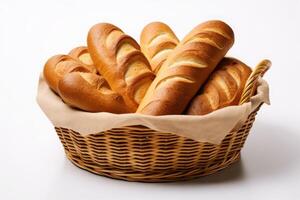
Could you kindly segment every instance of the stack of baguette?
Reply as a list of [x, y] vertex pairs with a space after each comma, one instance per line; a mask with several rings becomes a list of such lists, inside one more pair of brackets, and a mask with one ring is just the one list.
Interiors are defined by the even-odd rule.
[[108, 23], [96, 24], [89, 30], [87, 40], [87, 47], [83, 46], [75, 48], [67, 55], [55, 55], [46, 62], [43, 73], [45, 79], [51, 89], [60, 96], [65, 103], [75, 108], [90, 112], [135, 113], [150, 115], [170, 115], [175, 114], [204, 115], [224, 107], [238, 104], [247, 80], [251, 73], [251, 68], [242, 62], [234, 58], [224, 57], [234, 42], [234, 34], [230, 26], [221, 21], [214, 20], [199, 24], [180, 41], [169, 26], [161, 22], [153, 22], [144, 27], [141, 33], [139, 44], [131, 37], [123, 32], [120, 28]]

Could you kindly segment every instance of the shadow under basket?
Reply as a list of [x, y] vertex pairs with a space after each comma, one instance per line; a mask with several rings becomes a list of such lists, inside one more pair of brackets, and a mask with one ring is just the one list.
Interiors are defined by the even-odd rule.
[[[77, 166], [84, 169], [99, 175], [130, 181], [151, 182], [164, 182], [193, 179], [202, 176], [209, 175], [227, 167], [239, 159], [241, 150], [252, 126], [256, 115], [261, 105], [256, 110], [249, 115], [247, 119], [238, 131], [233, 131], [228, 134], [219, 145], [200, 142], [170, 133], [168, 134], [156, 131], [144, 126], [132, 126], [117, 128], [102, 132], [85, 136], [70, 129], [54, 127], [64, 147], [65, 152], [69, 160]], [[256, 90], [257, 79], [262, 76], [270, 66], [269, 60], [264, 60], [254, 69], [246, 84], [240, 103], [241, 104], [250, 100]]]

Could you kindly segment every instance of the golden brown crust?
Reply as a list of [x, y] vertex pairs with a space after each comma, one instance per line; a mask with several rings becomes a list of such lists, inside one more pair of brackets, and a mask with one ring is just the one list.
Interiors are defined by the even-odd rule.
[[88, 48], [85, 46], [80, 46], [71, 50], [68, 55], [74, 59], [80, 62], [88, 67], [93, 73], [97, 73], [97, 71], [96, 67], [95, 67], [93, 62], [88, 51]]
[[122, 30], [111, 24], [105, 23], [101, 23], [93, 26], [90, 30], [88, 36], [88, 48], [95, 65], [100, 73], [107, 81], [113, 90], [119, 93], [123, 97], [126, 104], [132, 109], [136, 110], [148, 87], [154, 78], [154, 75], [151, 71], [150, 64], [140, 50], [140, 48], [136, 41], [129, 36], [124, 34]]
[[199, 92], [193, 99], [190, 104], [189, 108], [187, 110], [187, 114], [192, 115], [203, 115], [224, 107], [232, 105], [238, 105], [240, 99], [247, 80], [251, 73], [251, 68], [246, 65], [242, 62], [236, 59], [232, 58], [224, 58], [218, 65], [215, 70], [211, 75], [209, 79], [205, 84], [203, 88]]
[[161, 22], [152, 22], [144, 27], [141, 34], [140, 39], [141, 50], [150, 62], [152, 70], [156, 75], [159, 70], [160, 68], [174, 48], [178, 45], [179, 41], [175, 34], [169, 26]]
[[158, 75], [152, 83], [147, 92], [137, 111], [139, 113], [154, 115], [181, 114], [185, 109], [187, 105], [211, 73], [233, 44], [234, 40], [234, 35], [232, 30], [228, 25], [221, 21], [208, 21], [197, 26], [186, 36], [168, 57], [164, 64], [161, 68]]
[[58, 93], [58, 83], [61, 78], [68, 73], [76, 71], [85, 72], [91, 72], [89, 68], [82, 64], [78, 62], [69, 56], [67, 55], [56, 55], [50, 58], [49, 58], [44, 67], [43, 74], [46, 81], [51, 89]]
[[122, 97], [117, 93], [111, 90], [111, 89], [104, 78], [96, 74], [90, 73], [75, 72], [65, 75], [59, 82], [58, 89], [60, 95], [64, 102], [71, 106], [87, 111], [94, 112], [100, 112], [123, 113], [134, 112], [134, 110], [128, 109]]

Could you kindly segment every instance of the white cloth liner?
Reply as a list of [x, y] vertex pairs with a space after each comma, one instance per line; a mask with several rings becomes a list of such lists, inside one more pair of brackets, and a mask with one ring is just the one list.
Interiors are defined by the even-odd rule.
[[59, 127], [68, 128], [80, 133], [83, 136], [108, 130], [114, 128], [120, 128], [126, 126], [139, 125], [143, 125], [150, 128], [167, 134], [171, 133], [186, 137], [201, 142], [208, 142], [214, 144], [220, 144], [223, 139], [234, 129], [238, 129], [245, 121], [250, 113], [256, 109], [261, 103], [265, 103], [269, 104], [269, 88], [267, 82], [260, 78], [258, 82], [257, 94], [251, 98], [250, 102], [237, 106], [231, 106], [223, 108], [203, 116], [179, 115], [151, 116], [133, 113], [127, 114], [114, 114], [105, 112], [93, 113], [78, 110], [70, 107], [63, 102], [60, 97], [55, 94], [48, 86], [42, 75], [39, 81], [37, 101], [43, 111], [55, 127]]

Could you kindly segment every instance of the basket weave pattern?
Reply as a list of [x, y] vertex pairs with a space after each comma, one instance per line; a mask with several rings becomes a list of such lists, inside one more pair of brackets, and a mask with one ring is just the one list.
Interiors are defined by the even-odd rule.
[[82, 168], [97, 174], [119, 179], [134, 181], [156, 182], [167, 181], [184, 180], [206, 175], [213, 173], [226, 167], [236, 161], [239, 157], [240, 151], [243, 146], [251, 128], [258, 110], [248, 116], [248, 118], [244, 125], [237, 132], [232, 132], [226, 136], [220, 145], [215, 145], [208, 143], [202, 143], [170, 133], [163, 133], [155, 131], [143, 126], [132, 126], [113, 129], [84, 137], [77, 132], [69, 129], [55, 127], [56, 131], [64, 147], [67, 157], [76, 165]]
[[[261, 105], [255, 111], [250, 114], [241, 128], [228, 134], [219, 145], [199, 142], [171, 133], [164, 133], [156, 131], [144, 126], [132, 126], [116, 128], [106, 131], [84, 136], [73, 130], [60, 127], [54, 127], [64, 147], [67, 156], [76, 166], [97, 174], [107, 176], [113, 178], [131, 181], [154, 182], [161, 182], [191, 179], [211, 174], [225, 168], [239, 159], [241, 150], [252, 126], [256, 115]], [[258, 78], [264, 74], [270, 66], [270, 61], [264, 60], [254, 69], [247, 82], [241, 100], [240, 104], [248, 102], [254, 94]]]

